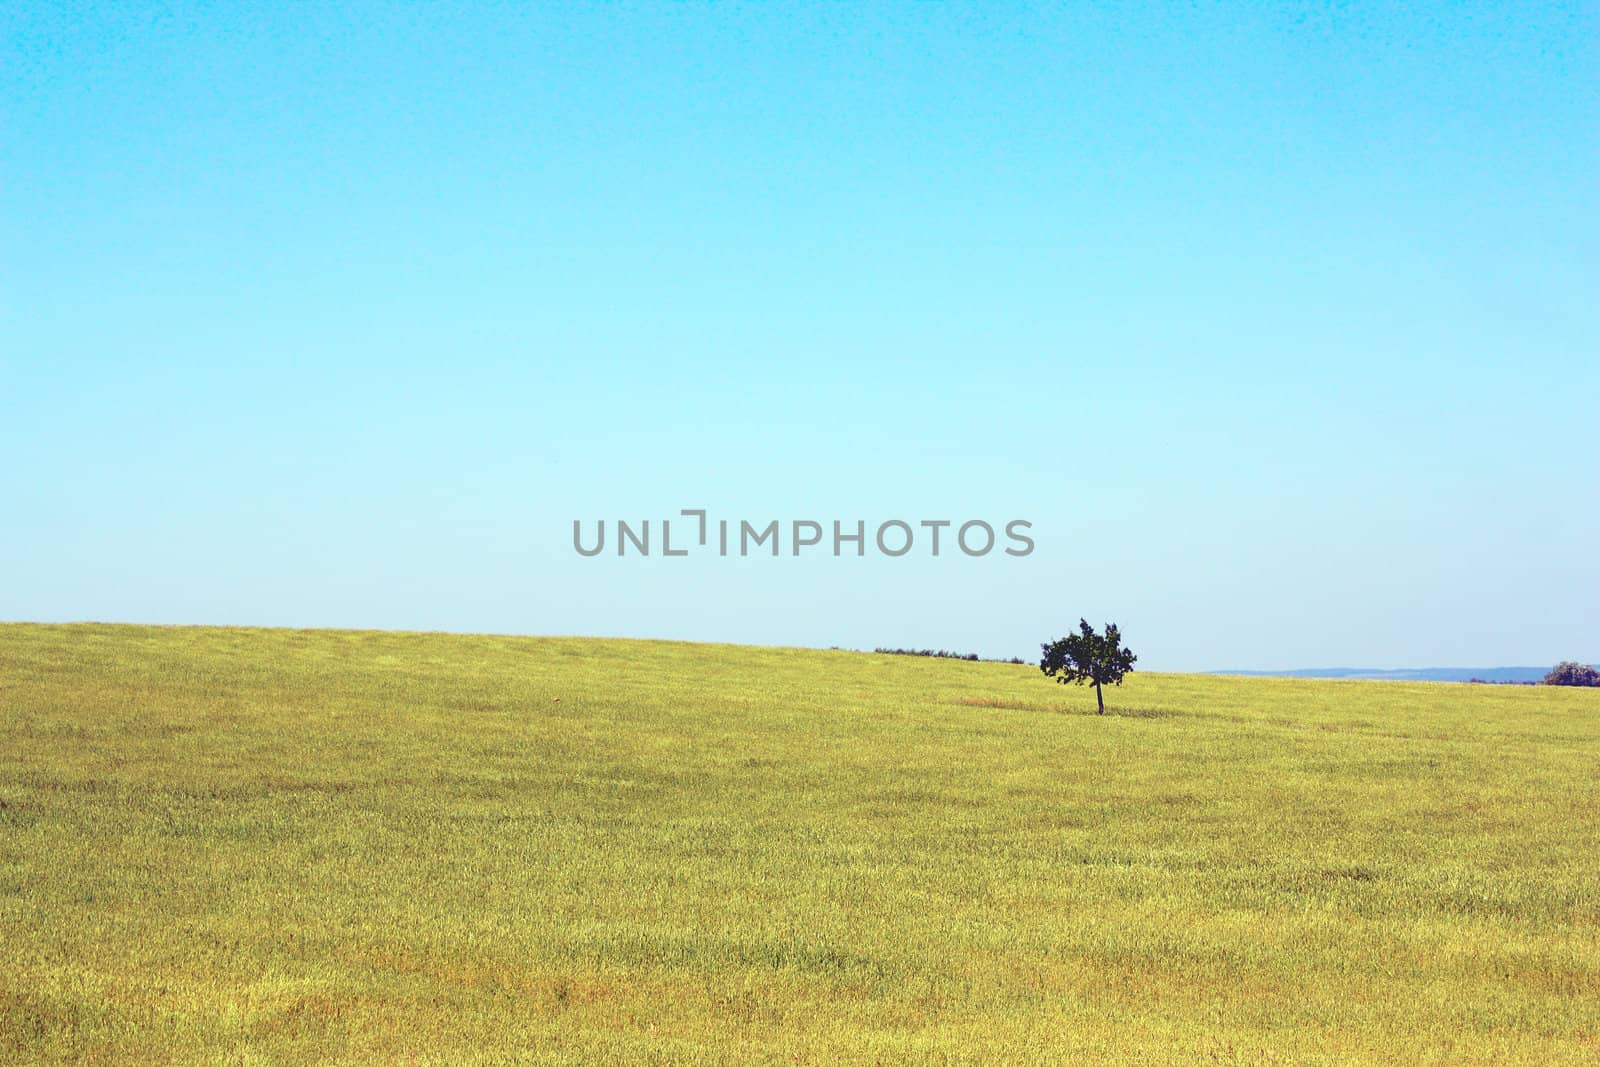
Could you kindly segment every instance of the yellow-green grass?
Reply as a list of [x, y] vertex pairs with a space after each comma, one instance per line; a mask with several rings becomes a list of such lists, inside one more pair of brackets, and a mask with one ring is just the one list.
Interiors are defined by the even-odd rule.
[[1134, 674], [1096, 717], [1092, 691], [1054, 686], [1032, 667], [853, 653], [651, 642], [356, 632], [17, 624], [0, 626], [0, 1062], [139, 1063], [1588, 1063], [1600, 1058], [1600, 690]]

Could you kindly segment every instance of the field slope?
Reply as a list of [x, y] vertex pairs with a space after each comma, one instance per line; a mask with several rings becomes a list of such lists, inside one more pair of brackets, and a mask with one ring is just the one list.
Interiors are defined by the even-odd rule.
[[644, 642], [353, 632], [0, 624], [0, 1063], [261, 1063], [1596, 1063], [1600, 1048], [1600, 691], [1135, 674], [1096, 718], [1091, 693], [1051, 685], [1032, 667], [848, 653]]

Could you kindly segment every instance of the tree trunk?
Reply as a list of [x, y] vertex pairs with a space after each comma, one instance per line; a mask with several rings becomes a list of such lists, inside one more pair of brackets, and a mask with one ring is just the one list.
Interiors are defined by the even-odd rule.
[[1105, 708], [1100, 682], [1096, 682], [1096, 693], [1098, 705], [1098, 709], [1097, 714], [1103, 715]]

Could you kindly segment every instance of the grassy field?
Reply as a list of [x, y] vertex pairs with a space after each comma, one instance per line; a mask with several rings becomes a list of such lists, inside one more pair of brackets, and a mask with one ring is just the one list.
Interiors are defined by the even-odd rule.
[[1097, 718], [1091, 691], [1053, 686], [1033, 667], [849, 653], [647, 642], [232, 629], [0, 625], [0, 1063], [1155, 1063], [1600, 1063], [1600, 690], [1134, 675]]

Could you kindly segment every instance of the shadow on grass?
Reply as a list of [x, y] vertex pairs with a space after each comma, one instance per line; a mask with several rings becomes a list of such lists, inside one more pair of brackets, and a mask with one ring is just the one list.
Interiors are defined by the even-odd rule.
[[[1053, 714], [1097, 716], [1096, 708], [1092, 703], [1086, 706], [1077, 704], [1067, 705], [1056, 703], [1028, 703], [1019, 701], [985, 697], [958, 697], [952, 702], [961, 706], [1024, 711]], [[1162, 718], [1184, 716], [1193, 713], [1161, 709], [1108, 705], [1104, 713], [1106, 717], [1145, 718]]]
[[[1105, 712], [1105, 716], [1116, 716], [1132, 718], [1150, 718], [1193, 717], [1193, 713], [1164, 709], [1108, 706]], [[1094, 714], [1093, 708], [1086, 711], [1078, 711], [1074, 713], [1085, 714]]]

